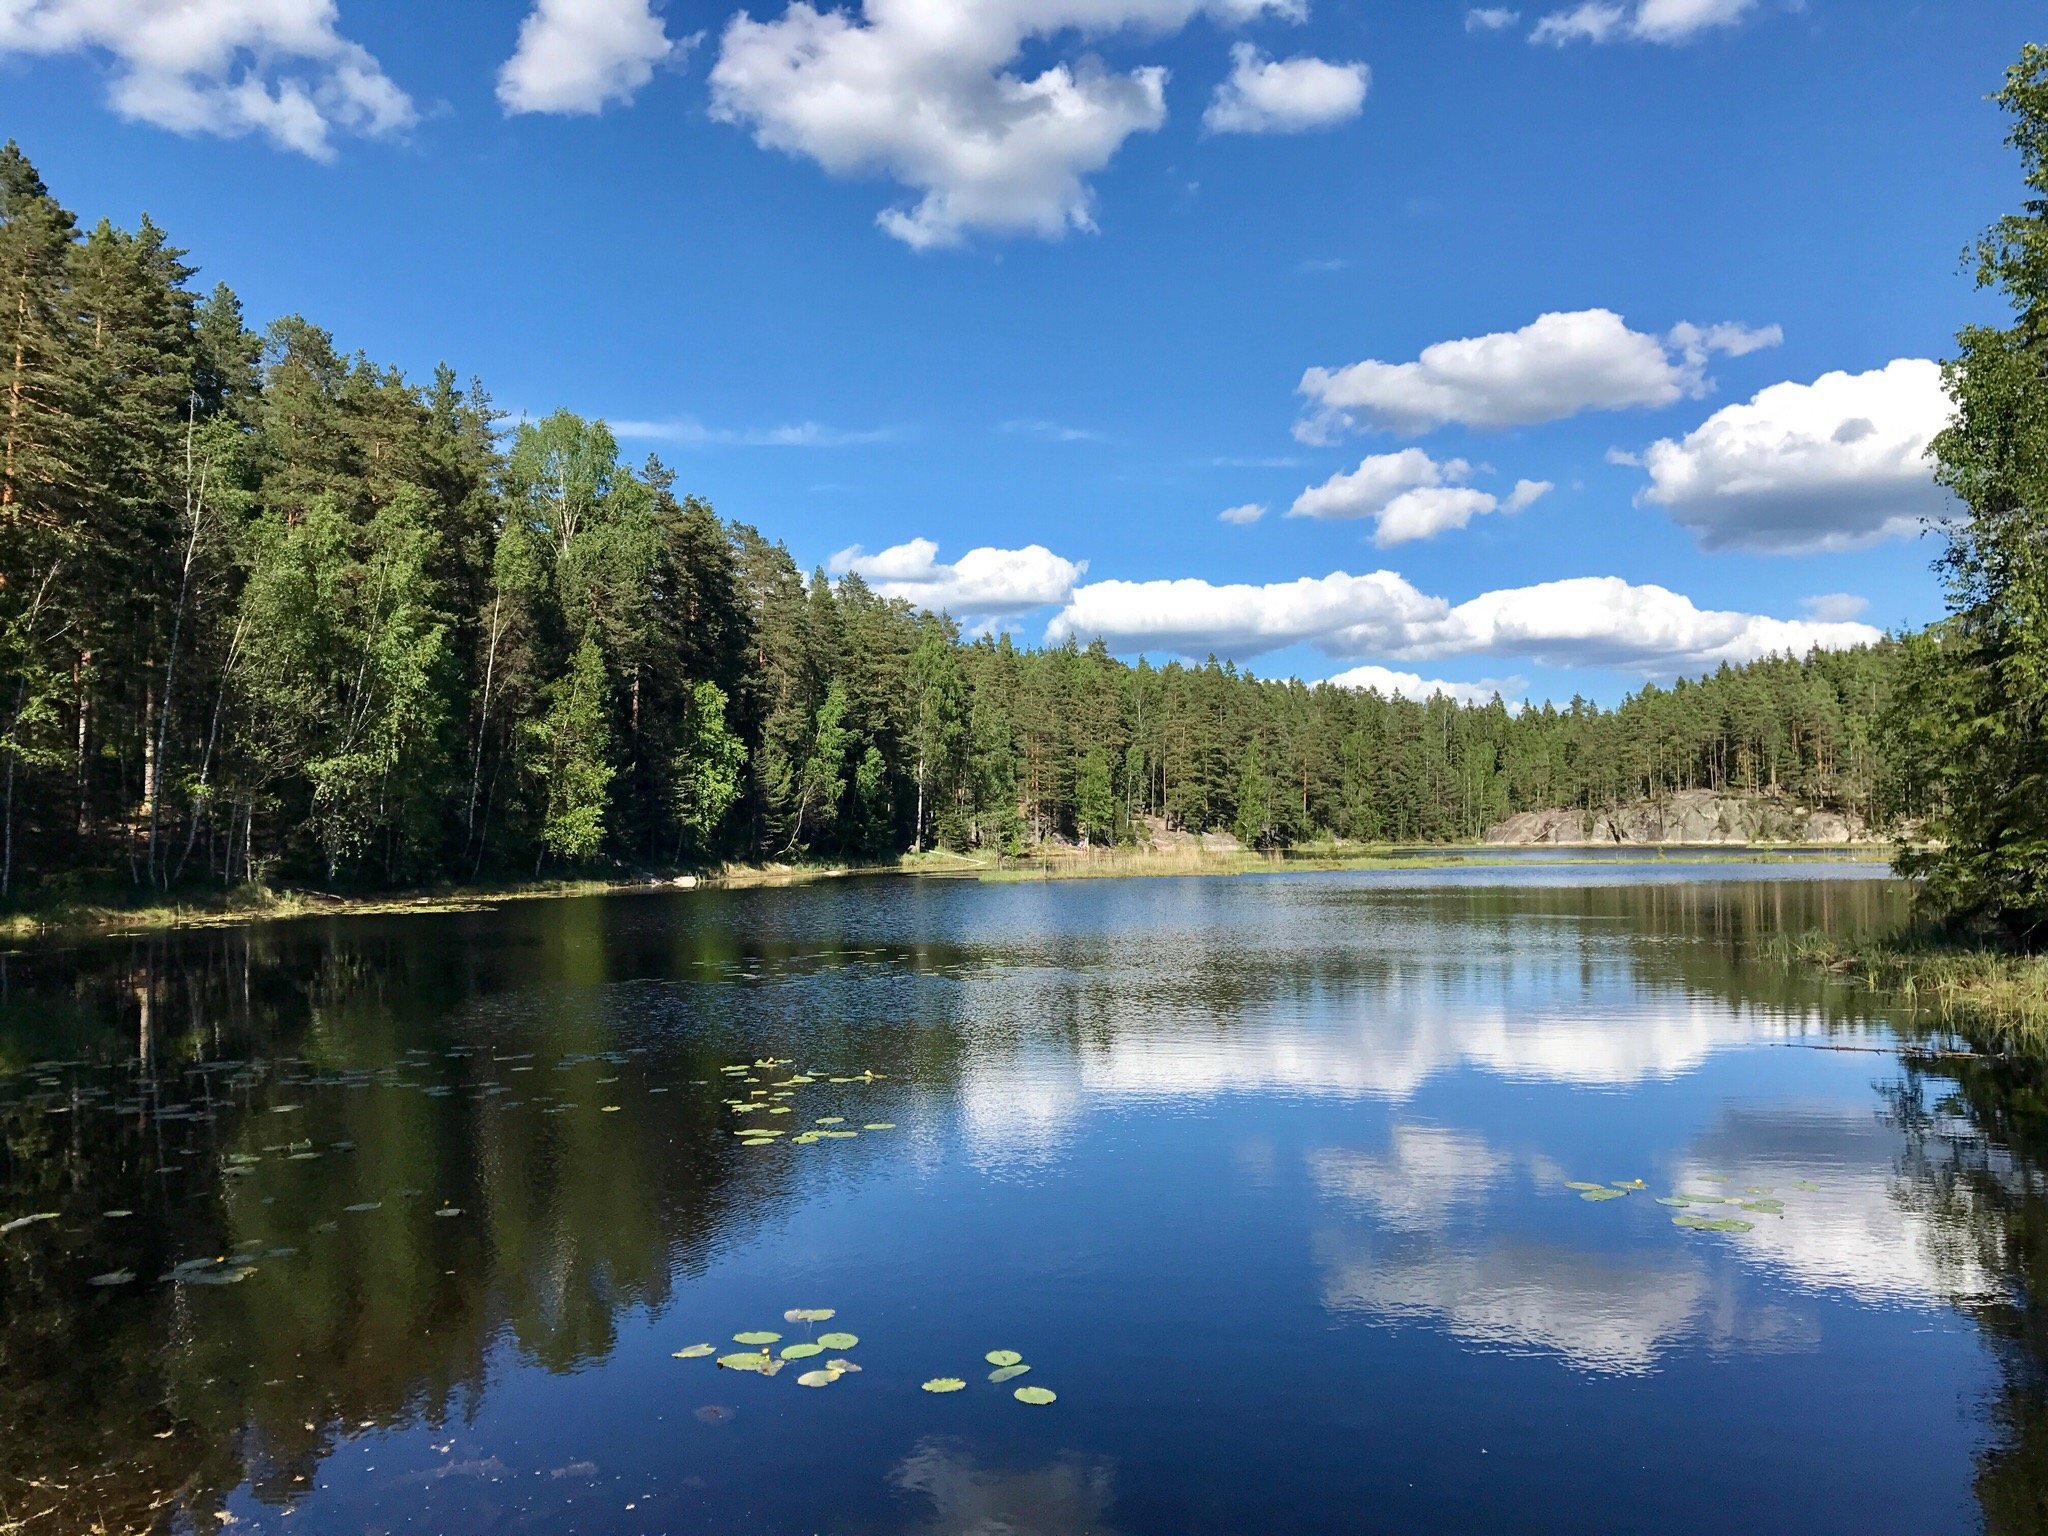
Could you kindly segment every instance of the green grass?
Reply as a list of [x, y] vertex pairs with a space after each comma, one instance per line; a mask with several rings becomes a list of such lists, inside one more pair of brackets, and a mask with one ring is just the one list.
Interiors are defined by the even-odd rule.
[[1820, 934], [1782, 936], [1769, 942], [1765, 951], [1786, 962], [1811, 966], [1852, 978], [1883, 997], [1926, 1010], [1975, 1034], [1988, 1034], [1988, 1043], [2030, 1053], [2048, 1051], [2048, 956], [2006, 952], [1958, 943], [1934, 934], [1910, 933], [1859, 939], [1842, 939]]
[[515, 886], [440, 887], [410, 892], [390, 892], [358, 896], [250, 886], [214, 893], [186, 893], [172, 900], [125, 901], [70, 897], [0, 916], [0, 941], [59, 935], [227, 926], [253, 922], [307, 917], [477, 910], [499, 902], [593, 894], [617, 888], [613, 882], [577, 880], [527, 883]]

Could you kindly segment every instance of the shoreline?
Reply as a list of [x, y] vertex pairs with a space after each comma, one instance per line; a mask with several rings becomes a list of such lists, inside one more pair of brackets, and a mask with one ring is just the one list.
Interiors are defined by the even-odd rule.
[[[314, 918], [471, 912], [509, 903], [640, 892], [762, 888], [881, 876], [968, 879], [1004, 884], [1081, 879], [1208, 878], [1257, 874], [1507, 867], [1539, 862], [1550, 868], [1600, 868], [1633, 862], [1686, 864], [1785, 863], [1827, 859], [1878, 864], [1888, 844], [1585, 844], [1471, 844], [1309, 849], [1288, 853], [1117, 848], [998, 859], [938, 852], [903, 856], [890, 864], [736, 865], [706, 872], [429, 887], [354, 895], [303, 889], [242, 889], [127, 906], [106, 902], [77, 901], [0, 916], [0, 944], [252, 925]], [[1564, 855], [1614, 851], [1605, 856], [1533, 860], [1528, 855], [1553, 849]]]
[[1911, 933], [1840, 938], [1820, 933], [1778, 936], [1762, 945], [1762, 953], [1783, 963], [1849, 980], [1878, 998], [1916, 1009], [1924, 1009], [1978, 1045], [1989, 1044], [2030, 1055], [2048, 1049], [2048, 957], [1990, 949]]

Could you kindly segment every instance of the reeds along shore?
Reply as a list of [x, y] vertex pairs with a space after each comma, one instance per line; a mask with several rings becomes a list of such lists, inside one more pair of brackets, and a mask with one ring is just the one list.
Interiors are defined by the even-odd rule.
[[1957, 943], [1928, 932], [1851, 940], [1817, 933], [1773, 938], [1766, 951], [1788, 962], [1814, 966], [1849, 977], [1905, 1005], [1925, 1009], [1972, 1038], [1994, 1048], [2030, 1053], [2048, 1050], [2048, 956], [1998, 951]]

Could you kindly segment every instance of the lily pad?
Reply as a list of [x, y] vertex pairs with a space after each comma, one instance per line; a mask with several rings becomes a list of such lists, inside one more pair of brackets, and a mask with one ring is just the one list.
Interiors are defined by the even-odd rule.
[[717, 1347], [709, 1343], [701, 1343], [688, 1346], [673, 1353], [673, 1358], [682, 1359], [696, 1359], [714, 1355]]
[[826, 1369], [817, 1369], [805, 1372], [797, 1378], [798, 1384], [805, 1387], [816, 1388], [828, 1386], [837, 1381], [839, 1373]]
[[952, 1377], [942, 1377], [928, 1380], [922, 1384], [922, 1391], [935, 1394], [946, 1394], [958, 1392], [964, 1389], [966, 1385], [963, 1379]]
[[847, 1332], [828, 1332], [818, 1336], [818, 1343], [822, 1348], [834, 1350], [847, 1350], [856, 1347], [859, 1342], [858, 1336]]
[[825, 1368], [840, 1374], [851, 1373], [859, 1373], [863, 1368], [852, 1361], [841, 1358], [829, 1359], [825, 1364]]
[[1691, 1230], [1734, 1233], [1753, 1231], [1753, 1224], [1736, 1218], [1710, 1218], [1685, 1214], [1673, 1218], [1674, 1225]]
[[799, 1342], [785, 1346], [781, 1351], [781, 1358], [785, 1360], [805, 1359], [825, 1353], [825, 1346], [819, 1343]]
[[989, 1364], [999, 1367], [1006, 1367], [1022, 1363], [1023, 1357], [1016, 1351], [1000, 1349], [986, 1353], [985, 1359]]
[[1585, 1201], [1598, 1202], [1622, 1198], [1626, 1196], [1626, 1191], [1594, 1186], [1580, 1192], [1580, 1198]]
[[1810, 1180], [1802, 1179], [1794, 1182], [1793, 1188], [1802, 1192], [1819, 1192], [1821, 1186]]
[[1734, 1202], [1738, 1208], [1753, 1212], [1777, 1215], [1782, 1215], [1784, 1211], [1783, 1201], [1767, 1198]]
[[1592, 1191], [1604, 1189], [1604, 1185], [1583, 1181], [1567, 1181], [1564, 1187], [1578, 1191]]
[[1000, 1384], [1028, 1373], [1032, 1368], [1027, 1364], [1017, 1364], [999, 1368], [988, 1375], [989, 1382]]
[[89, 1284], [98, 1287], [110, 1287], [131, 1284], [136, 1278], [134, 1272], [126, 1270], [117, 1270], [95, 1276], [90, 1279]]
[[372, 1212], [382, 1208], [382, 1202], [376, 1201], [367, 1201], [353, 1204], [344, 1208], [345, 1212], [353, 1214]]
[[828, 1321], [836, 1315], [836, 1309], [806, 1309], [800, 1308], [787, 1310], [783, 1315], [785, 1321], [795, 1323], [806, 1323]]
[[125, 1219], [133, 1216], [134, 1211], [126, 1209], [113, 1209], [104, 1212], [103, 1216], [107, 1219]]
[[863, 1129], [867, 1131], [874, 1131], [891, 1130], [896, 1128], [895, 1123], [885, 1122], [876, 1122], [863, 1125]]
[[464, 1212], [458, 1207], [448, 1206], [435, 1210], [434, 1215], [441, 1218], [452, 1218], [461, 1216]]
[[769, 1375], [773, 1375], [780, 1365], [763, 1352], [754, 1352], [736, 1353], [718, 1357], [716, 1363], [719, 1367], [731, 1370]]
[[778, 1333], [770, 1331], [751, 1331], [734, 1334], [735, 1342], [748, 1345], [759, 1346], [771, 1345], [780, 1341], [782, 1336]]
[[815, 1120], [815, 1124], [823, 1126], [835, 1126], [845, 1124], [844, 1117], [834, 1116], [830, 1117], [821, 1117]]
[[1057, 1401], [1057, 1394], [1049, 1389], [1036, 1386], [1016, 1388], [1013, 1395], [1019, 1402], [1031, 1405], [1048, 1405]]

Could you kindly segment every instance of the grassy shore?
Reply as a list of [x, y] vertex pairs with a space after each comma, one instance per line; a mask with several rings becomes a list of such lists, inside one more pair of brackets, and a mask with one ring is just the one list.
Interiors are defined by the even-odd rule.
[[1930, 935], [1915, 934], [1857, 940], [1812, 934], [1772, 939], [1767, 951], [1788, 962], [1817, 967], [1857, 980], [1874, 992], [1912, 1006], [1925, 1007], [1943, 1019], [2006, 1048], [2036, 1053], [2048, 1049], [2048, 956], [2019, 954], [1965, 946]]
[[479, 910], [502, 902], [594, 894], [617, 888], [615, 882], [577, 880], [528, 883], [516, 886], [439, 887], [413, 891], [355, 895], [250, 886], [214, 893], [187, 892], [171, 900], [134, 903], [71, 897], [0, 917], [0, 941], [64, 935], [229, 926], [254, 922], [312, 917]]
[[[1316, 844], [1277, 854], [1187, 847], [1041, 848], [1016, 859], [932, 851], [874, 864], [796, 862], [741, 866], [670, 878], [647, 875], [432, 888], [362, 894], [251, 887], [211, 893], [189, 892], [164, 900], [123, 900], [119, 892], [64, 897], [0, 916], [0, 941], [222, 926], [312, 917], [474, 911], [505, 903], [692, 884], [707, 887], [742, 888], [810, 883], [859, 876], [908, 875], [1003, 881], [1209, 876], [1352, 870], [1423, 870], [1448, 867], [1506, 867], [1522, 862], [1522, 850], [1489, 844], [1404, 849], [1384, 845]], [[1791, 862], [1800, 855], [1790, 850], [1646, 846], [1632, 851], [1649, 860], [1685, 864]], [[1612, 866], [1612, 858], [1572, 858], [1570, 848], [1544, 866]], [[1845, 859], [1867, 856], [1863, 849], [1828, 850]]]

